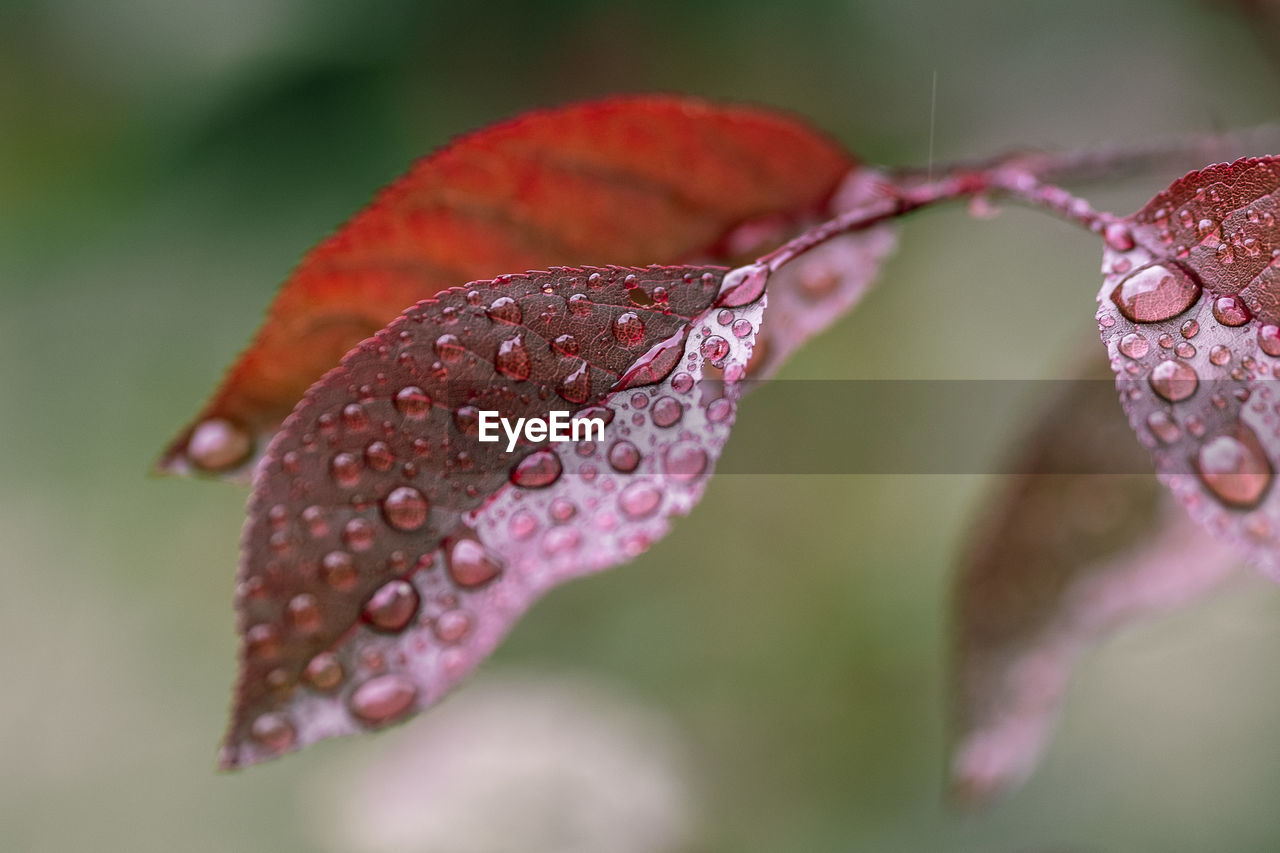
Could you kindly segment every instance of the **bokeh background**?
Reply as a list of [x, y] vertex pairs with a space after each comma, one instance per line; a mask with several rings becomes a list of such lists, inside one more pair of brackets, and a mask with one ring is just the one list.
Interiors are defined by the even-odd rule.
[[[918, 165], [928, 156], [931, 76], [937, 70], [936, 159], [946, 161], [1028, 144], [1060, 149], [1271, 120], [1280, 86], [1248, 23], [1225, 7], [1187, 2], [757, 2], [340, 2], [336, 0], [2, 0], [0, 25], [0, 849], [19, 851], [976, 851], [1248, 851], [1280, 848], [1280, 593], [1248, 575], [1205, 604], [1126, 631], [1087, 657], [1046, 764], [1025, 788], [990, 810], [966, 815], [944, 806], [947, 595], [957, 551], [994, 478], [981, 476], [718, 477], [695, 514], [635, 563], [555, 591], [525, 619], [480, 675], [434, 713], [377, 736], [331, 743], [234, 776], [213, 770], [236, 657], [231, 595], [245, 491], [222, 484], [148, 478], [152, 457], [201, 400], [254, 329], [275, 287], [302, 253], [417, 157], [459, 133], [535, 106], [621, 91], [672, 90], [779, 105], [807, 116], [874, 162]], [[1011, 209], [989, 222], [949, 207], [904, 222], [900, 251], [860, 309], [792, 361], [783, 378], [1031, 378], [1065, 376], [1065, 360], [1090, 340], [1100, 252], [1094, 239], [1039, 214]], [[767, 387], [748, 399], [741, 415], [772, 426], [728, 447], [729, 459], [765, 455], [802, 413], [773, 406]], [[1125, 213], [1175, 176], [1163, 173], [1087, 191], [1097, 204]], [[1009, 422], [980, 436], [995, 458], [1019, 428]], [[832, 424], [832, 441], [861, 440]]]

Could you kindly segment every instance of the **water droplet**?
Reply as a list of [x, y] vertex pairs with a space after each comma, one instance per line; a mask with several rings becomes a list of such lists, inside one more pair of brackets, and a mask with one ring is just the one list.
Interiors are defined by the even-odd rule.
[[363, 551], [372, 546], [374, 540], [375, 532], [373, 524], [363, 517], [356, 517], [347, 522], [343, 532], [343, 542], [351, 549], [357, 551]]
[[406, 532], [416, 530], [425, 524], [429, 510], [428, 501], [420, 491], [410, 486], [401, 486], [391, 491], [383, 501], [383, 514], [389, 525], [398, 530]]
[[1149, 429], [1158, 440], [1165, 444], [1171, 444], [1177, 441], [1181, 436], [1181, 431], [1171, 417], [1165, 411], [1155, 411], [1148, 416], [1146, 422]]
[[359, 481], [361, 473], [361, 463], [359, 458], [352, 453], [337, 453], [331, 461], [330, 468], [333, 479], [338, 485], [348, 488], [355, 486]]
[[326, 513], [322, 507], [313, 505], [305, 508], [300, 516], [311, 537], [318, 538], [328, 535], [329, 529]]
[[276, 752], [287, 750], [294, 744], [296, 734], [294, 728], [285, 715], [275, 712], [268, 712], [257, 717], [251, 725], [250, 734], [253, 740], [270, 750]]
[[1193, 395], [1198, 385], [1198, 377], [1193, 368], [1185, 362], [1173, 360], [1164, 360], [1153, 368], [1149, 377], [1149, 382], [1153, 390], [1161, 397], [1170, 402], [1178, 402], [1186, 399]]
[[373, 677], [358, 686], [353, 692], [350, 699], [350, 711], [365, 724], [380, 725], [394, 721], [410, 710], [417, 698], [417, 688], [407, 676], [395, 673]]
[[1197, 351], [1193, 345], [1186, 341], [1180, 341], [1175, 347], [1175, 352], [1180, 358], [1189, 359], [1194, 357]]
[[314, 689], [324, 692], [328, 692], [337, 688], [342, 682], [344, 675], [342, 667], [336, 656], [330, 652], [321, 652], [311, 659], [304, 670], [303, 677]]
[[555, 338], [552, 344], [553, 349], [560, 354], [568, 356], [574, 356], [578, 354], [580, 350], [579, 344], [576, 338], [570, 334], [564, 334]]
[[373, 441], [365, 448], [365, 461], [370, 468], [377, 471], [387, 471], [395, 464], [395, 456], [387, 443], [382, 441]]
[[319, 631], [322, 626], [322, 618], [316, 597], [308, 593], [300, 593], [290, 600], [287, 607], [287, 616], [294, 629], [300, 633], [311, 634]]
[[637, 447], [628, 440], [617, 440], [610, 448], [608, 452], [608, 461], [615, 470], [621, 473], [629, 473], [635, 470], [641, 460], [641, 455]]
[[531, 374], [531, 358], [524, 342], [523, 334], [518, 334], [514, 337], [503, 341], [499, 346], [495, 359], [495, 369], [501, 374], [517, 380], [526, 380]]
[[717, 335], [713, 335], [706, 338], [703, 342], [700, 349], [702, 356], [713, 364], [717, 364], [725, 358], [729, 351], [729, 344], [724, 338]]
[[681, 372], [672, 378], [672, 389], [679, 393], [686, 393], [693, 389], [695, 383], [693, 378], [690, 374]]
[[738, 319], [733, 324], [731, 330], [733, 335], [738, 338], [745, 338], [753, 333], [754, 328], [748, 319]]
[[1212, 347], [1209, 354], [1209, 358], [1212, 364], [1218, 366], [1222, 366], [1228, 363], [1231, 359], [1231, 352], [1229, 348], [1220, 344]]
[[446, 643], [456, 643], [463, 639], [471, 631], [472, 618], [468, 612], [459, 609], [442, 612], [436, 619], [433, 626], [434, 633], [439, 640]]
[[547, 531], [542, 541], [542, 549], [545, 555], [550, 556], [577, 548], [581, 541], [581, 535], [576, 527], [556, 527]]
[[227, 420], [220, 418], [212, 418], [202, 422], [194, 428], [187, 442], [186, 455], [196, 466], [204, 470], [215, 471], [229, 468], [245, 460], [252, 450], [252, 441], [246, 431]]
[[767, 266], [755, 264], [730, 271], [725, 275], [717, 301], [719, 304], [729, 307], [737, 307], [756, 301], [764, 292], [769, 274]]
[[1262, 326], [1258, 329], [1257, 338], [1259, 348], [1266, 354], [1274, 357], [1280, 355], [1280, 326], [1267, 324]]
[[1237, 327], [1245, 324], [1252, 318], [1243, 301], [1238, 296], [1232, 295], [1218, 296], [1213, 303], [1212, 312], [1216, 320], [1224, 326]]
[[419, 418], [426, 416], [429, 412], [432, 404], [432, 398], [418, 386], [406, 386], [397, 393], [394, 400], [394, 404], [398, 411], [408, 417]]
[[352, 556], [342, 551], [332, 551], [325, 555], [321, 564], [321, 574], [325, 581], [332, 587], [340, 591], [350, 591], [355, 588], [358, 578]]
[[465, 348], [459, 338], [455, 334], [447, 333], [438, 337], [434, 343], [434, 351], [437, 357], [447, 363], [455, 362], [462, 358], [465, 352]]
[[1105, 228], [1103, 234], [1106, 244], [1115, 251], [1128, 251], [1134, 248], [1135, 243], [1133, 235], [1128, 226], [1122, 222], [1110, 222]]
[[710, 423], [719, 423], [728, 419], [732, 412], [732, 404], [726, 398], [720, 398], [711, 402], [707, 408], [707, 418]]
[[1205, 442], [1201, 446], [1196, 459], [1197, 470], [1206, 487], [1221, 501], [1233, 507], [1244, 508], [1256, 505], [1265, 492], [1272, 478], [1271, 467], [1253, 432], [1243, 425], [1238, 425], [1236, 434], [1220, 435]]
[[458, 586], [466, 588], [478, 587], [491, 581], [501, 573], [503, 566], [502, 562], [475, 539], [463, 538], [453, 542], [449, 548], [447, 564], [449, 575]]
[[1189, 308], [1199, 296], [1201, 288], [1182, 268], [1171, 264], [1157, 264], [1140, 269], [1119, 283], [1111, 294], [1112, 301], [1126, 318], [1134, 322], [1153, 323], [1171, 319]]
[[534, 533], [538, 527], [538, 523], [533, 514], [526, 510], [520, 510], [512, 515], [509, 524], [509, 529], [512, 537], [518, 540], [526, 539]]
[[1146, 338], [1136, 332], [1132, 332], [1123, 337], [1118, 347], [1122, 354], [1131, 359], [1139, 359], [1146, 355], [1149, 350], [1149, 343]]
[[1184, 338], [1189, 339], [1193, 338], [1199, 331], [1200, 327], [1198, 321], [1194, 319], [1190, 319], [1181, 324], [1180, 331]]
[[363, 609], [362, 619], [376, 630], [389, 633], [400, 632], [412, 621], [420, 602], [419, 594], [412, 584], [402, 579], [395, 579], [379, 587], [373, 594]]
[[563, 498], [557, 498], [550, 503], [549, 511], [549, 515], [552, 520], [559, 523], [563, 523], [569, 520], [575, 516], [577, 512], [577, 508], [573, 502]]
[[683, 412], [683, 407], [674, 397], [664, 396], [654, 402], [651, 414], [652, 419], [655, 425], [664, 428], [672, 426], [681, 419]]
[[640, 342], [644, 335], [644, 323], [636, 313], [628, 311], [615, 318], [612, 325], [612, 331], [615, 339], [626, 346], [632, 346]]
[[687, 481], [698, 477], [706, 470], [708, 462], [708, 455], [701, 446], [692, 441], [680, 441], [667, 448], [663, 455], [663, 470], [670, 477], [678, 481]]
[[493, 301], [486, 313], [489, 318], [497, 322], [512, 324], [520, 324], [523, 319], [522, 311], [517, 301], [508, 296], [501, 296]]
[[661, 503], [662, 493], [653, 485], [644, 481], [639, 481], [630, 484], [619, 493], [618, 500], [619, 508], [625, 516], [634, 520], [641, 519], [653, 514]]
[[591, 395], [591, 380], [588, 364], [584, 361], [560, 382], [557, 388], [557, 393], [566, 401], [577, 404], [584, 403]]
[[568, 302], [569, 311], [576, 316], [585, 316], [591, 313], [593, 303], [587, 295], [582, 293], [576, 293], [569, 297]]
[[513, 484], [526, 488], [541, 488], [553, 484], [561, 476], [562, 466], [559, 456], [551, 450], [538, 450], [523, 459], [512, 469], [510, 479]]
[[278, 632], [272, 624], [260, 623], [247, 629], [245, 636], [246, 652], [248, 657], [259, 660], [271, 660], [279, 656], [281, 648]]

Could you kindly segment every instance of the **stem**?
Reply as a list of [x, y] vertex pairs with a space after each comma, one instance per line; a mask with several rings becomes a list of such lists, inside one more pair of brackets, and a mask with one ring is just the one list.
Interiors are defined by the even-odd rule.
[[1237, 156], [1244, 150], [1280, 145], [1280, 124], [1270, 124], [1225, 134], [1192, 136], [1129, 148], [1109, 148], [1080, 152], [1015, 152], [980, 163], [954, 165], [945, 169], [943, 178], [932, 180], [925, 169], [902, 169], [889, 172], [881, 188], [884, 196], [840, 215], [800, 235], [760, 258], [758, 263], [767, 267], [771, 272], [838, 235], [865, 230], [883, 222], [941, 202], [981, 196], [1003, 197], [1049, 213], [1095, 234], [1106, 234], [1107, 227], [1120, 220], [1113, 214], [1094, 210], [1088, 202], [1054, 183], [1092, 181], [1136, 172], [1170, 168], [1193, 168], [1206, 162]]

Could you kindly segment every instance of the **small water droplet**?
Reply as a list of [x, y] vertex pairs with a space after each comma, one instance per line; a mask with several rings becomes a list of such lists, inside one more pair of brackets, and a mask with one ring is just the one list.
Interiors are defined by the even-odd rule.
[[322, 618], [316, 597], [308, 593], [300, 593], [290, 600], [287, 607], [287, 616], [294, 629], [300, 633], [311, 634], [319, 631], [322, 626]]
[[577, 404], [583, 403], [591, 397], [591, 384], [590, 369], [584, 360], [558, 384], [557, 391], [558, 395], [569, 402]]
[[1194, 319], [1190, 319], [1181, 324], [1180, 331], [1184, 338], [1189, 339], [1193, 338], [1199, 331], [1200, 327], [1198, 321]]
[[252, 440], [245, 430], [223, 418], [213, 418], [203, 421], [194, 428], [187, 442], [186, 455], [198, 468], [214, 471], [230, 468], [245, 460], [252, 450]]
[[401, 486], [391, 491], [383, 501], [383, 515], [389, 525], [398, 530], [406, 532], [416, 530], [423, 526], [428, 518], [429, 506], [427, 499], [418, 489], [408, 486]]
[[1149, 343], [1146, 338], [1136, 332], [1131, 332], [1123, 337], [1118, 346], [1121, 353], [1131, 359], [1139, 359], [1145, 356], [1149, 350]]
[[683, 413], [683, 407], [674, 397], [664, 396], [654, 402], [651, 414], [654, 424], [663, 428], [669, 427], [680, 421]]
[[1111, 294], [1112, 301], [1126, 318], [1134, 322], [1148, 323], [1161, 322], [1176, 316], [1189, 308], [1200, 295], [1201, 286], [1180, 267], [1170, 264], [1157, 264], [1140, 269], [1119, 283]]
[[614, 338], [625, 346], [632, 346], [638, 343], [644, 338], [645, 325], [637, 313], [628, 311], [615, 318], [612, 325], [612, 330]]
[[333, 479], [338, 485], [348, 488], [355, 486], [359, 482], [362, 466], [359, 458], [352, 453], [337, 453], [331, 461], [330, 468]]
[[1118, 251], [1128, 251], [1134, 248], [1135, 243], [1133, 235], [1129, 228], [1124, 222], [1117, 222], [1108, 223], [1103, 232], [1104, 240], [1111, 249]]
[[533, 514], [526, 510], [520, 510], [512, 515], [509, 524], [509, 530], [513, 538], [520, 540], [526, 539], [538, 529], [538, 523]]
[[608, 461], [615, 470], [621, 473], [629, 473], [635, 470], [641, 460], [641, 455], [637, 447], [626, 439], [615, 441], [608, 451]]
[[486, 312], [488, 317], [496, 322], [511, 324], [518, 324], [522, 322], [523, 316], [519, 303], [509, 296], [501, 296], [494, 300]]
[[561, 476], [562, 466], [559, 456], [552, 450], [538, 450], [523, 459], [512, 469], [510, 479], [513, 484], [526, 488], [541, 488], [553, 484]]
[[639, 481], [630, 484], [619, 493], [618, 500], [618, 507], [624, 515], [634, 520], [641, 519], [653, 514], [661, 503], [662, 493], [653, 485], [644, 481]]
[[501, 374], [516, 380], [526, 380], [531, 374], [531, 358], [525, 344], [523, 334], [518, 334], [502, 342], [499, 346], [495, 359], [495, 369]]
[[370, 725], [381, 725], [394, 721], [410, 710], [417, 698], [417, 688], [407, 676], [396, 673], [375, 676], [361, 684], [351, 693], [350, 710], [361, 721]]
[[447, 566], [449, 575], [458, 586], [465, 588], [474, 588], [490, 582], [501, 573], [503, 565], [500, 559], [493, 555], [476, 539], [463, 538], [455, 541], [449, 546]]
[[1216, 320], [1224, 326], [1237, 327], [1245, 324], [1252, 318], [1242, 299], [1235, 295], [1218, 296], [1213, 302], [1212, 312]]
[[1224, 345], [1219, 344], [1212, 347], [1209, 353], [1209, 358], [1212, 364], [1218, 366], [1222, 366], [1228, 363], [1231, 359], [1231, 352], [1229, 348]]
[[321, 564], [321, 573], [324, 580], [332, 587], [340, 591], [349, 591], [355, 588], [358, 578], [353, 559], [350, 554], [342, 551], [332, 551], [325, 555]]
[[563, 498], [557, 498], [551, 502], [549, 509], [549, 515], [552, 520], [558, 523], [563, 523], [573, 518], [577, 512], [577, 507], [573, 502]]
[[1259, 348], [1266, 354], [1275, 357], [1280, 355], [1280, 326], [1267, 324], [1262, 326], [1258, 329], [1257, 338]]
[[420, 603], [419, 594], [412, 584], [402, 579], [395, 579], [383, 585], [376, 590], [366, 604], [361, 614], [364, 621], [376, 630], [389, 633], [401, 632], [412, 620]]
[[1177, 441], [1181, 436], [1181, 431], [1171, 417], [1165, 411], [1156, 411], [1148, 415], [1146, 422], [1149, 429], [1158, 440], [1165, 444], [1171, 444]]
[[274, 752], [279, 752], [289, 749], [294, 743], [296, 735], [294, 728], [285, 715], [275, 712], [269, 712], [256, 717], [251, 726], [250, 735], [254, 741]]
[[395, 462], [395, 456], [388, 444], [382, 441], [373, 441], [365, 448], [365, 460], [369, 468], [378, 471], [389, 471]]
[[1155, 366], [1150, 373], [1149, 382], [1153, 390], [1161, 397], [1170, 402], [1178, 402], [1186, 399], [1193, 395], [1198, 385], [1198, 377], [1193, 368], [1185, 362], [1174, 360], [1164, 360]]
[[738, 319], [733, 324], [731, 328], [732, 334], [738, 338], [744, 338], [752, 334], [754, 329], [750, 321], [743, 319]]
[[436, 619], [433, 626], [433, 630], [436, 636], [441, 642], [454, 643], [461, 641], [470, 632], [472, 624], [472, 617], [467, 611], [458, 609], [444, 611]]
[[695, 383], [693, 378], [690, 374], [681, 372], [672, 378], [672, 388], [678, 393], [686, 393], [693, 389]]
[[311, 659], [304, 670], [303, 679], [315, 689], [322, 692], [328, 692], [337, 688], [342, 682], [344, 675], [342, 667], [336, 656], [330, 652], [321, 652]]
[[1186, 341], [1180, 341], [1175, 347], [1175, 354], [1184, 359], [1189, 359], [1194, 357], [1197, 351], [1193, 345]]
[[1233, 507], [1246, 508], [1256, 505], [1265, 492], [1272, 478], [1271, 466], [1251, 429], [1237, 424], [1236, 434], [1219, 435], [1203, 443], [1197, 455], [1196, 463], [1197, 471], [1205, 485], [1219, 500]]
[[450, 363], [458, 361], [465, 354], [465, 348], [459, 338], [451, 332], [438, 336], [434, 343], [434, 352], [443, 362]]
[[371, 547], [374, 540], [375, 532], [373, 524], [363, 517], [356, 517], [347, 522], [343, 532], [343, 540], [347, 547], [356, 551], [364, 551]]
[[576, 338], [570, 334], [564, 334], [555, 338], [552, 344], [553, 349], [560, 354], [568, 356], [574, 356], [578, 354], [580, 350], [579, 344]]
[[708, 336], [702, 343], [700, 349], [702, 356], [713, 364], [717, 364], [723, 360], [729, 351], [729, 344], [724, 338], [717, 335]]
[[266, 623], [260, 623], [247, 629], [245, 636], [245, 646], [247, 656], [253, 659], [262, 660], [272, 660], [279, 656], [281, 649], [278, 631], [273, 625]]
[[692, 441], [681, 441], [672, 445], [665, 450], [663, 456], [663, 470], [670, 477], [678, 481], [689, 481], [699, 476], [706, 470], [708, 463], [708, 456], [705, 450], [698, 444]]
[[394, 404], [398, 411], [408, 417], [415, 418], [421, 418], [429, 413], [432, 403], [432, 398], [418, 386], [406, 386], [397, 393], [394, 400]]

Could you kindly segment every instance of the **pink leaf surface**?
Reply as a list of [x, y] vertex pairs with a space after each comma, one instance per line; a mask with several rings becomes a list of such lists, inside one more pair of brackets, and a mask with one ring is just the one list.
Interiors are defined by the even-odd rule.
[[[220, 761], [226, 768], [255, 763], [319, 740], [397, 722], [434, 703], [493, 649], [523, 612], [552, 585], [634, 558], [667, 531], [672, 515], [687, 513], [699, 498], [734, 422], [738, 389], [764, 313], [763, 274], [756, 268], [653, 267], [557, 269], [454, 288], [416, 306], [352, 352], [309, 391], [272, 441], [255, 475], [237, 589], [237, 604], [244, 641], [235, 709]], [[504, 444], [478, 441], [477, 411], [492, 409], [507, 417], [546, 417], [555, 410], [607, 420], [603, 440], [523, 445], [507, 455]]]
[[1280, 458], [1280, 426], [1274, 380], [1280, 368], [1280, 229], [1277, 225], [1280, 160], [1261, 157], [1212, 166], [1181, 178], [1133, 215], [1108, 227], [1097, 319], [1131, 426], [1151, 452], [1160, 477], [1199, 524], [1240, 547], [1250, 560], [1273, 577], [1280, 578], [1280, 498], [1273, 484]]

